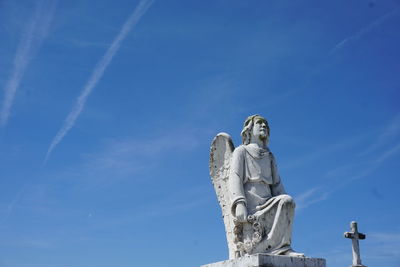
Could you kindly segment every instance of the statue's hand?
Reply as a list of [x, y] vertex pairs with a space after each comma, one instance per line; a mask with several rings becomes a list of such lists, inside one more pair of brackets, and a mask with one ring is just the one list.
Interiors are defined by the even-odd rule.
[[244, 202], [239, 202], [236, 206], [236, 220], [237, 218], [238, 222], [242, 222], [242, 223], [247, 221], [247, 209]]

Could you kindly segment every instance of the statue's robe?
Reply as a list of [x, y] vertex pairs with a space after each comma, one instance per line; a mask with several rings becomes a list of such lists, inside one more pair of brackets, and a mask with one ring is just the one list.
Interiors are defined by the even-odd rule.
[[[229, 181], [229, 189], [232, 206], [231, 207], [232, 214], [235, 218], [236, 207], [239, 202], [243, 202], [246, 206], [248, 214], [253, 216], [261, 227], [261, 231], [262, 239], [255, 244], [253, 244], [247, 253], [251, 254], [258, 253], [285, 254], [284, 253], [291, 250], [290, 246], [295, 204], [292, 198], [286, 194], [277, 170], [277, 168], [273, 154], [267, 149], [260, 148], [254, 144], [238, 146], [234, 151], [231, 159]], [[243, 228], [243, 243], [251, 244], [252, 237], [254, 233], [254, 228], [251, 223], [244, 223]]]

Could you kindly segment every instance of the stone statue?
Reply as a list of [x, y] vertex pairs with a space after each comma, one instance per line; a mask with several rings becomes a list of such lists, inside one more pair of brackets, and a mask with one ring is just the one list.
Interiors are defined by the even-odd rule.
[[219, 203], [222, 210], [225, 227], [230, 259], [237, 258], [247, 254], [266, 253], [276, 255], [283, 255], [304, 257], [304, 254], [293, 251], [291, 247], [291, 236], [295, 205], [294, 200], [286, 193], [279, 175], [275, 159], [267, 146], [270, 134], [270, 130], [266, 119], [258, 115], [254, 115], [247, 118], [241, 133], [243, 144], [235, 149], [231, 137], [225, 133], [218, 134], [213, 140], [210, 155], [210, 172]]

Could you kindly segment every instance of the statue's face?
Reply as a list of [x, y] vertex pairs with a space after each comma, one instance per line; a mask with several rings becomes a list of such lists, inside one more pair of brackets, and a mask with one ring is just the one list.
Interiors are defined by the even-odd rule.
[[268, 134], [267, 123], [265, 119], [261, 117], [256, 117], [254, 123], [252, 131], [252, 135], [256, 138], [260, 139], [261, 140], [266, 140], [268, 136]]

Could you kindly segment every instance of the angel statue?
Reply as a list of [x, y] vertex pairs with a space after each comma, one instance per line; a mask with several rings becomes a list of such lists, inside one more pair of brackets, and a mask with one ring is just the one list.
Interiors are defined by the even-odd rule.
[[225, 133], [219, 133], [212, 142], [210, 154], [210, 172], [219, 203], [222, 211], [225, 227], [230, 259], [237, 258], [247, 254], [266, 253], [277, 255], [283, 255], [304, 257], [304, 254], [295, 252], [291, 247], [291, 236], [295, 205], [294, 200], [285, 191], [277, 169], [275, 158], [267, 146], [270, 134], [270, 130], [267, 120], [259, 115], [254, 115], [247, 118], [244, 123], [244, 127], [241, 133], [243, 144], [235, 148], [230, 136]]

